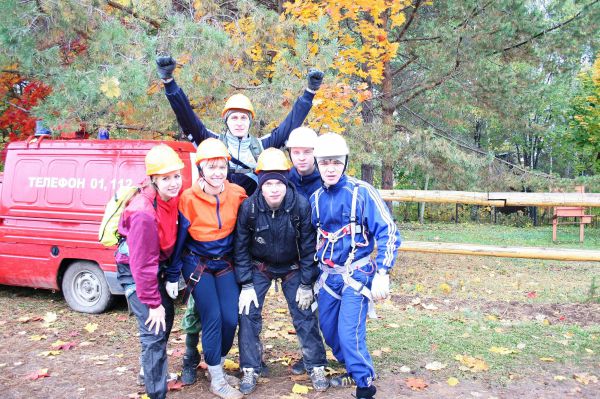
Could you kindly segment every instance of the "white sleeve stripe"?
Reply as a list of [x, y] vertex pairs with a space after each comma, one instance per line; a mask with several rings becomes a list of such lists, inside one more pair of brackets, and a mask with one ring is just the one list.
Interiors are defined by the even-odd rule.
[[366, 188], [369, 195], [374, 201], [381, 216], [381, 217], [388, 227], [388, 237], [384, 259], [384, 265], [387, 267], [393, 267], [392, 263], [397, 249], [395, 244], [396, 240], [397, 227], [392, 218], [388, 208], [374, 188], [369, 185], [362, 185]]

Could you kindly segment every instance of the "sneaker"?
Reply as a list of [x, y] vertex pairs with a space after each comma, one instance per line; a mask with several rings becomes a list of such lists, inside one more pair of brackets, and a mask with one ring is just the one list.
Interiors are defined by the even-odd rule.
[[255, 372], [254, 368], [243, 368], [243, 372], [244, 374], [240, 384], [240, 392], [247, 395], [253, 392], [256, 388], [257, 382], [258, 382], [259, 374]]
[[329, 386], [329, 382], [326, 377], [325, 374], [324, 366], [318, 366], [320, 367], [315, 367], [311, 370], [310, 374], [310, 378], [312, 382], [314, 389], [319, 392], [326, 391]]
[[191, 385], [195, 383], [197, 379], [197, 368], [200, 360], [200, 356], [188, 355], [187, 354], [183, 356], [183, 367], [181, 376], [181, 380], [184, 385]]
[[307, 372], [306, 371], [306, 370], [303, 359], [302, 357], [300, 360], [294, 363], [291, 367], [291, 373], [295, 375], [301, 375]]
[[[224, 377], [227, 382], [227, 383], [233, 387], [239, 387], [240, 383], [240, 379], [237, 377], [236, 376], [225, 373], [224, 372]], [[210, 373], [207, 373], [207, 377], [209, 381], [211, 381], [211, 377]]]
[[331, 378], [329, 382], [330, 386], [336, 388], [344, 388], [349, 387], [355, 385], [355, 381], [353, 379], [348, 373], [344, 373], [344, 374], [334, 377]]
[[210, 391], [217, 396], [223, 399], [242, 399], [243, 395], [240, 391], [230, 386], [226, 381], [222, 381], [221, 385], [216, 386], [211, 383], [210, 387]]
[[374, 399], [374, 396], [377, 390], [375, 386], [371, 385], [373, 386], [360, 388], [358, 386], [356, 389], [356, 399]]

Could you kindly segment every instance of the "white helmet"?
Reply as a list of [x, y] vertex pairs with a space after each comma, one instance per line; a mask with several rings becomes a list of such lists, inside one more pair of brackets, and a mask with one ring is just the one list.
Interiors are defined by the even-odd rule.
[[302, 126], [292, 130], [286, 143], [287, 149], [297, 147], [304, 148], [315, 148], [315, 143], [318, 137], [316, 132], [312, 129], [308, 127]]
[[314, 150], [313, 154], [315, 158], [324, 158], [342, 156], [347, 156], [349, 153], [349, 149], [345, 140], [340, 134], [330, 132], [320, 135], [317, 139], [315, 143]]

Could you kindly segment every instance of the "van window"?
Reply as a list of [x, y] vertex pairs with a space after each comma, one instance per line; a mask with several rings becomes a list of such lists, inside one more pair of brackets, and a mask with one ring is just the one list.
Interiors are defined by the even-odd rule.
[[49, 204], [63, 205], [64, 204], [72, 204], [77, 180], [75, 179], [77, 170], [77, 162], [74, 160], [62, 159], [64, 160], [54, 160], [49, 163], [47, 176], [50, 178], [50, 182], [46, 187], [46, 202]]
[[43, 187], [43, 184], [37, 181], [42, 179], [42, 171], [43, 163], [41, 160], [31, 159], [22, 159], [24, 160], [19, 160], [15, 163], [13, 183], [11, 184], [12, 192], [12, 199], [15, 203], [28, 204], [32, 204], [36, 202], [38, 198], [38, 188]]

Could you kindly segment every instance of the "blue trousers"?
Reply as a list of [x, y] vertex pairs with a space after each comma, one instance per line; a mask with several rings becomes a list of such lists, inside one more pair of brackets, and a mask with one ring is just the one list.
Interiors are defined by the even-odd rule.
[[146, 394], [152, 399], [162, 399], [166, 397], [167, 391], [168, 364], [167, 363], [167, 343], [173, 325], [174, 315], [174, 307], [173, 302], [166, 292], [163, 279], [159, 279], [159, 289], [161, 296], [162, 305], [165, 309], [166, 330], [161, 330], [159, 334], [155, 334], [155, 327], [150, 331], [145, 323], [148, 317], [149, 310], [148, 306], [140, 302], [136, 292], [128, 297], [128, 303], [138, 322], [138, 327], [142, 353], [141, 361], [144, 372], [144, 379]]
[[319, 324], [317, 316], [310, 308], [306, 310], [300, 310], [295, 299], [300, 282], [300, 273], [296, 270], [279, 274], [260, 271], [255, 268], [253, 275], [253, 282], [259, 304], [258, 308], [251, 304], [249, 314], [240, 314], [240, 326], [238, 337], [240, 352], [240, 367], [261, 370], [261, 364], [263, 348], [260, 338], [262, 327], [262, 310], [266, 295], [273, 279], [282, 279], [282, 290], [286, 299], [303, 356], [305, 367], [310, 371], [314, 367], [323, 366], [327, 364], [325, 349], [319, 330]]
[[[227, 355], [232, 346], [238, 322], [238, 302], [240, 289], [236, 281], [234, 272], [229, 263], [223, 260], [202, 260], [205, 268], [192, 293], [194, 298], [196, 311], [200, 317], [202, 328], [202, 347], [206, 363], [210, 366], [220, 365], [221, 357]], [[201, 260], [198, 256], [189, 254], [183, 258], [183, 275], [187, 280]]]
[[[328, 275], [326, 283], [336, 295], [341, 296], [341, 300], [333, 297], [322, 287], [318, 294], [318, 302], [320, 326], [326, 343], [331, 347], [333, 354], [339, 362], [345, 364], [347, 371], [355, 381], [359, 388], [371, 386], [375, 373], [372, 360], [366, 345], [366, 321], [369, 300], [349, 286], [345, 290], [342, 275]], [[362, 268], [354, 271], [351, 277], [360, 282], [370, 289], [375, 269], [370, 262]]]

